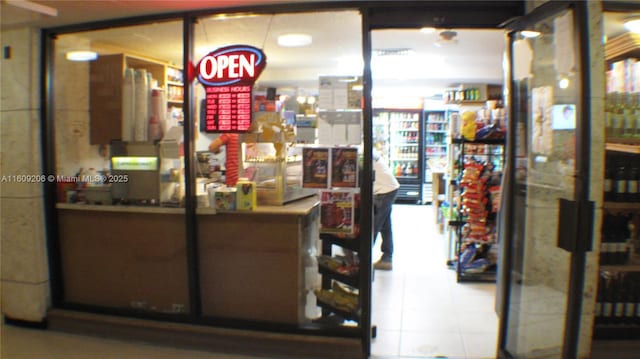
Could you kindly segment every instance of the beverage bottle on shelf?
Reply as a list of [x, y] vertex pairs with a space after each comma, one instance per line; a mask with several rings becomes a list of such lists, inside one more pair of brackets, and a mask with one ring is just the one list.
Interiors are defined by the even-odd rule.
[[624, 105], [623, 109], [624, 117], [624, 130], [623, 137], [627, 137], [630, 138], [634, 136], [636, 130], [635, 128], [636, 122], [634, 117], [633, 102], [633, 97], [631, 93], [625, 93], [624, 98], [623, 105]]
[[[610, 234], [605, 228], [605, 221], [603, 221], [603, 231], [601, 239], [600, 250], [600, 265], [607, 265], [611, 264], [610, 255]], [[606, 215], [605, 218], [606, 221]]]
[[413, 164], [412, 163], [408, 165], [407, 166], [405, 169], [405, 173], [404, 171], [405, 176], [411, 176], [413, 172], [412, 168]]
[[613, 201], [615, 196], [614, 195], [614, 181], [615, 173], [613, 165], [610, 161], [606, 161], [605, 168], [604, 191], [604, 201]]
[[407, 167], [406, 163], [402, 165], [402, 169], [400, 175], [401, 176], [403, 176], [406, 172]]
[[596, 325], [602, 324], [603, 316], [603, 305], [605, 286], [605, 281], [602, 272], [600, 272], [598, 282], [596, 296], [596, 301], [594, 313], [594, 321]]
[[395, 172], [395, 176], [398, 177], [402, 175], [402, 167], [400, 163], [396, 163]]
[[612, 279], [608, 276], [604, 276], [603, 280], [605, 288], [602, 304], [602, 319], [601, 324], [610, 324], [614, 313], [611, 311], [613, 310], [614, 296], [612, 283]]
[[619, 165], [616, 170], [615, 176], [614, 187], [614, 201], [619, 202], [623, 202], [626, 200], [627, 186], [626, 168], [622, 165]]
[[613, 311], [612, 324], [622, 324], [624, 320], [624, 305], [626, 301], [626, 295], [623, 281], [624, 277], [624, 273], [618, 273], [615, 277]]
[[628, 172], [627, 181], [627, 195], [626, 202], [637, 202], [640, 198], [640, 172], [637, 166], [634, 163]]
[[614, 103], [612, 124], [613, 134], [612, 132], [613, 137], [622, 137], [624, 134], [624, 128], [625, 124], [624, 117], [624, 107], [623, 94], [622, 94], [616, 92], [612, 94]]
[[635, 314], [634, 317], [634, 321], [633, 321], [635, 325], [640, 325], [640, 281], [636, 278], [634, 282], [635, 286], [634, 305], [634, 310]]
[[635, 92], [637, 93], [633, 93], [633, 115], [635, 126], [634, 138], [640, 138], [640, 92]]
[[605, 106], [605, 138], [609, 137], [613, 137], [614, 131], [614, 123], [615, 101], [614, 93], [609, 93], [606, 95]]
[[624, 301], [624, 312], [623, 323], [628, 325], [633, 324], [635, 315], [635, 297], [636, 289], [634, 283], [631, 278], [632, 277], [627, 276], [625, 282], [625, 291], [626, 295]]

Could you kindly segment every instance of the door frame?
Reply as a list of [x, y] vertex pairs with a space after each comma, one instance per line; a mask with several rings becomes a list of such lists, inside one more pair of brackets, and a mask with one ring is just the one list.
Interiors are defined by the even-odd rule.
[[[458, 1], [454, 2], [446, 1], [431, 1], [427, 2], [403, 3], [393, 2], [373, 3], [362, 10], [363, 44], [362, 48], [364, 64], [363, 114], [364, 160], [366, 164], [371, 160], [373, 107], [371, 93], [373, 83], [372, 79], [371, 62], [372, 41], [371, 37], [373, 30], [390, 29], [419, 29], [423, 27], [479, 29], [498, 29], [502, 28], [513, 19], [524, 14], [524, 1]], [[366, 335], [373, 324], [371, 320], [372, 280], [372, 274], [368, 270], [363, 279], [369, 284], [361, 288], [363, 301], [362, 305], [363, 315], [362, 347], [365, 355], [371, 355], [371, 342], [372, 336]], [[363, 250], [361, 260], [367, 262], [371, 260], [371, 251], [373, 247], [373, 238], [366, 244], [360, 244]], [[362, 190], [363, 197], [368, 196], [372, 191], [372, 184], [365, 183]], [[364, 178], [373, 178], [373, 174], [366, 165]], [[373, 329], [372, 334], [377, 330]]]
[[[591, 64], [589, 50], [588, 3], [580, 1], [569, 1], [565, 2], [547, 2], [526, 15], [505, 25], [508, 32], [509, 80], [509, 128], [516, 129], [515, 110], [516, 93], [513, 78], [514, 69], [512, 48], [515, 32], [523, 30], [537, 22], [568, 9], [573, 9], [573, 30], [575, 51], [579, 72], [580, 84], [578, 92], [580, 115], [576, 122], [576, 153], [574, 198], [571, 202], [571, 218], [585, 218], [593, 215], [593, 202], [589, 200], [590, 187], [591, 147], [591, 101], [589, 89], [591, 82]], [[579, 336], [583, 301], [586, 261], [586, 255], [591, 249], [593, 237], [593, 221], [565, 221], [574, 223], [562, 225], [562, 222], [558, 225], [573, 234], [575, 239], [567, 250], [570, 254], [569, 284], [562, 353], [562, 358], [576, 358], [578, 354]], [[511, 286], [511, 272], [503, 269], [500, 274], [503, 285], [499, 288], [502, 299], [498, 338], [498, 358], [513, 358], [506, 348]], [[510, 239], [514, 231], [513, 224], [516, 219], [514, 213], [515, 191], [509, 190], [503, 204], [506, 211], [503, 236], [508, 239], [503, 242], [503, 260], [504, 268], [510, 268], [513, 249]], [[507, 161], [506, 188], [515, 188], [515, 131], [508, 132]]]

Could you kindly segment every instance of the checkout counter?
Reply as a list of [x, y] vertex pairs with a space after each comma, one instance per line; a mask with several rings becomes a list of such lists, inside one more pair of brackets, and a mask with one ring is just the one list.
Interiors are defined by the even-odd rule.
[[[170, 314], [190, 313], [187, 266], [186, 212], [181, 203], [183, 180], [175, 172], [181, 161], [161, 144], [124, 143], [112, 148], [112, 174], [128, 174], [131, 182], [111, 185], [113, 203], [57, 203], [57, 210], [64, 302], [82, 305]], [[196, 211], [197, 254], [203, 316], [292, 324], [308, 323], [304, 315], [305, 299], [310, 284], [305, 282], [304, 256], [318, 246], [319, 203], [314, 192], [301, 187], [301, 161], [290, 151], [279, 152], [273, 141], [264, 146], [264, 137], [252, 136], [245, 149], [244, 167], [257, 185], [258, 205], [253, 211], [220, 212], [200, 202]], [[157, 158], [155, 165], [147, 159]], [[299, 172], [300, 182], [294, 184]]]

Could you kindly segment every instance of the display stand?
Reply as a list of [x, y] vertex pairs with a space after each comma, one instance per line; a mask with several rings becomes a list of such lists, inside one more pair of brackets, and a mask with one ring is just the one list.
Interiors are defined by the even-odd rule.
[[[593, 337], [597, 340], [635, 340], [640, 339], [640, 246], [638, 235], [640, 222], [640, 206], [637, 189], [637, 177], [630, 176], [618, 177], [622, 173], [628, 173], [633, 169], [637, 170], [640, 165], [640, 145], [613, 143], [606, 143], [606, 152], [605, 171], [606, 175], [605, 182], [610, 182], [611, 186], [605, 185], [600, 252], [600, 267], [596, 303]], [[636, 181], [635, 185], [628, 184]]]
[[496, 216], [495, 210], [497, 190], [499, 193], [499, 186], [504, 158], [504, 139], [488, 139], [472, 141], [461, 139], [453, 139], [452, 145], [458, 147], [456, 163], [460, 173], [451, 181], [453, 192], [457, 194], [454, 199], [457, 218], [448, 222], [455, 236], [455, 251], [457, 259], [451, 263], [455, 265], [457, 281], [492, 282], [496, 281], [496, 260], [490, 259], [497, 243], [495, 234]]
[[327, 262], [319, 260], [318, 265], [319, 272], [322, 276], [322, 281], [321, 290], [317, 295], [317, 305], [322, 308], [322, 317], [315, 322], [320, 323], [332, 323], [345, 326], [349, 326], [348, 321], [360, 323], [361, 317], [359, 293], [360, 282], [359, 277], [359, 266], [355, 266], [350, 269], [337, 264], [344, 260], [335, 256], [333, 249], [334, 245], [341, 247], [354, 254], [359, 251], [360, 242], [359, 238], [342, 238], [332, 234], [323, 233], [319, 235], [322, 242], [322, 256], [329, 259]]
[[630, 85], [629, 79], [621, 74], [633, 66], [634, 60], [640, 52], [640, 36], [629, 33], [625, 33], [608, 41], [605, 47], [605, 55], [611, 78], [607, 80], [613, 85], [607, 88], [607, 96], [605, 109], [607, 121], [606, 125], [604, 187], [604, 198], [599, 261], [600, 265], [594, 317], [593, 340], [640, 340], [640, 230], [640, 199], [637, 172], [640, 168], [640, 139], [628, 133], [628, 128], [614, 120], [616, 113], [616, 99], [625, 99], [614, 95], [623, 95], [634, 92]]

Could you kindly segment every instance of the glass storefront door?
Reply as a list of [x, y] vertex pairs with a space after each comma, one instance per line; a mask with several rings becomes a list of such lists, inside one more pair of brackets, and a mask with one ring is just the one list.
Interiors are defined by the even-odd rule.
[[[508, 179], [504, 214], [504, 220], [510, 228], [502, 233], [504, 252], [500, 285], [505, 287], [500, 346], [501, 357], [539, 358], [575, 357], [581, 301], [584, 271], [585, 238], [591, 240], [589, 230], [583, 232], [578, 228], [581, 220], [589, 228], [594, 221], [578, 217], [579, 212], [590, 215], [588, 202], [583, 199], [586, 190], [583, 179], [589, 174], [581, 170], [589, 157], [581, 150], [583, 127], [589, 117], [582, 110], [582, 63], [578, 31], [575, 25], [580, 22], [580, 11], [566, 5], [558, 6], [551, 5], [539, 8], [512, 26], [509, 34], [511, 71], [511, 110]], [[575, 209], [581, 207], [587, 209], [582, 212]]]

